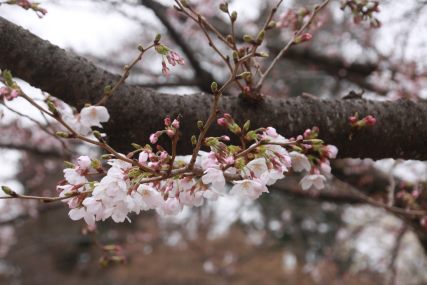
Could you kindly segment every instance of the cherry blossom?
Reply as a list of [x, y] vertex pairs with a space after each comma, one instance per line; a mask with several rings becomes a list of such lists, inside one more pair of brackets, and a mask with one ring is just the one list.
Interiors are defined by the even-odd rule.
[[326, 181], [326, 177], [322, 175], [318, 174], [311, 174], [313, 175], [308, 175], [303, 178], [300, 182], [301, 187], [303, 190], [307, 190], [313, 187], [319, 190], [323, 188], [324, 188], [324, 182]]

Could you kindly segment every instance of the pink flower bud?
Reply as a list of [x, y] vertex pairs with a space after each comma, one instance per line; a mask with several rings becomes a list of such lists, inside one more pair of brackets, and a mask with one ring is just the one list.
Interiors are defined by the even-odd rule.
[[364, 119], [366, 123], [366, 125], [367, 125], [371, 126], [376, 124], [377, 121], [376, 118], [371, 115], [369, 115], [364, 118]]
[[348, 119], [350, 124], [352, 124], [352, 125], [356, 123], [357, 121], [357, 117], [355, 116], [350, 116]]
[[224, 118], [220, 118], [217, 120], [217, 124], [223, 127], [228, 127], [229, 124], [228, 123], [226, 119]]
[[174, 119], [173, 123], [172, 121], [172, 125], [175, 129], [179, 129], [180, 125], [179, 121], [176, 119]]
[[168, 127], [171, 125], [171, 120], [169, 116], [165, 118], [164, 121], [165, 126]]
[[152, 144], [156, 144], [158, 140], [158, 138], [157, 133], [154, 133], [150, 135], [149, 139]]

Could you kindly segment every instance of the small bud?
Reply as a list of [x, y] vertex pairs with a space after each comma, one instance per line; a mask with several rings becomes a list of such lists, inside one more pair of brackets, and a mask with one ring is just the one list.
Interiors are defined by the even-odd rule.
[[59, 114], [56, 108], [56, 107], [53, 102], [49, 100], [50, 101], [47, 101], [48, 108], [51, 113], [56, 116]]
[[192, 145], [196, 145], [197, 143], [197, 139], [195, 135], [192, 135], [191, 140]]
[[140, 145], [135, 143], [131, 143], [131, 146], [137, 150], [144, 148]]
[[225, 3], [221, 3], [219, 6], [219, 8], [222, 12], [227, 13], [228, 13], [228, 4], [226, 1]]
[[181, 0], [180, 2], [183, 7], [188, 8], [189, 8], [189, 4], [187, 0]]
[[211, 89], [213, 93], [217, 93], [218, 89], [218, 85], [215, 81], [211, 83]]
[[165, 56], [169, 53], [170, 49], [166, 46], [161, 44], [157, 44], [155, 47], [155, 50], [161, 55]]
[[246, 134], [245, 139], [249, 141], [255, 140], [257, 139], [257, 135], [255, 131], [250, 131]]
[[3, 192], [7, 195], [14, 197], [18, 195], [9, 187], [7, 186], [3, 186], [1, 187]]
[[232, 45], [234, 42], [233, 37], [231, 35], [227, 35], [226, 38], [227, 42], [231, 43]]
[[244, 42], [248, 43], [252, 43], [253, 41], [253, 40], [252, 36], [248, 35], [244, 35], [243, 38]]
[[103, 154], [103, 156], [102, 154], [100, 158], [103, 160], [106, 160], [110, 159], [114, 157], [112, 154]]
[[69, 138], [72, 136], [68, 133], [59, 131], [60, 132], [56, 132], [56, 136], [63, 138]]
[[238, 53], [236, 52], [238, 51], [234, 51], [233, 50], [232, 55], [234, 61], [238, 61], [239, 57]]
[[256, 40], [257, 44], [261, 44], [263, 41], [265, 36], [265, 32], [263, 29], [258, 35]]
[[230, 18], [232, 22], [235, 22], [237, 19], [237, 12], [235, 11], [234, 10], [231, 14]]
[[204, 122], [200, 120], [198, 121], [197, 122], [197, 126], [200, 130], [201, 129], [204, 127]]
[[258, 53], [257, 53], [254, 55], [265, 58], [269, 57], [269, 53], [265, 52], [260, 52]]
[[161, 40], [161, 34], [157, 34], [155, 38], [154, 42], [157, 43]]
[[101, 161], [96, 159], [92, 159], [91, 162], [91, 167], [97, 170], [100, 169], [101, 169], [102, 165]]
[[138, 46], [138, 50], [141, 52], [145, 51], [144, 50], [144, 48], [142, 44], [139, 44]]
[[2, 72], [2, 76], [5, 81], [5, 82], [8, 87], [12, 87], [13, 83], [13, 79], [12, 74], [10, 71], [11, 70], [5, 70]]
[[298, 44], [308, 41], [312, 39], [312, 35], [309, 33], [304, 33], [304, 34], [299, 36], [295, 38], [294, 43], [294, 44]]
[[272, 21], [269, 22], [266, 28], [267, 30], [274, 29], [277, 25], [277, 23], [276, 22], [272, 20]]
[[94, 130], [96, 131], [93, 131], [93, 134], [95, 137], [96, 138], [100, 141], [104, 140], [103, 139], [102, 134], [98, 131]]
[[246, 132], [250, 129], [250, 120], [248, 120], [244, 123], [243, 127], [243, 131]]
[[110, 94], [112, 90], [112, 86], [110, 85], [106, 85], [104, 88], [104, 94]]
[[237, 79], [241, 79], [242, 78], [248, 81], [250, 81], [252, 75], [251, 72], [247, 71], [245, 72], [244, 72], [236, 76]]

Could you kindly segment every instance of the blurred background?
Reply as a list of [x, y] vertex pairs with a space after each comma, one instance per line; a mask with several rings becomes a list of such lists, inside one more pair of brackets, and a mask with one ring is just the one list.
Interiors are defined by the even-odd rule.
[[[410, 217], [395, 211], [394, 207], [416, 209], [426, 209], [427, 165], [422, 161], [341, 159], [333, 164], [333, 177], [323, 192], [303, 191], [298, 186], [298, 177], [288, 177], [269, 189], [271, 193], [254, 202], [226, 197], [201, 208], [187, 209], [177, 217], [162, 217], [151, 211], [131, 217], [132, 223], [115, 224], [108, 222], [99, 224], [95, 232], [88, 231], [82, 222], [70, 221], [65, 204], [42, 204], [32, 201], [0, 200], [0, 284], [100, 284], [104, 285], [131, 284], [385, 284], [419, 285], [427, 284], [427, 220]], [[313, 40], [290, 50], [277, 66], [265, 85], [265, 96], [295, 97], [305, 93], [323, 98], [340, 98], [353, 91], [373, 100], [410, 99], [424, 104], [427, 97], [426, 79], [427, 1], [406, 0], [402, 1], [380, 1], [380, 12], [373, 15], [382, 25], [374, 29], [369, 21], [356, 24], [350, 10], [340, 10], [340, 1], [332, 1], [312, 25]], [[226, 79], [227, 69], [209, 48], [203, 34], [195, 24], [172, 9], [173, 1], [135, 0], [112, 1], [102, 0], [47, 0], [40, 3], [49, 13], [40, 20], [37, 15], [14, 6], [0, 5], [0, 15], [54, 44], [89, 59], [99, 66], [117, 74], [138, 54], [136, 46], [149, 44], [157, 33], [161, 33], [166, 44], [186, 58], [186, 65], [175, 67], [167, 79], [161, 72], [161, 59], [153, 53], [143, 59], [132, 72], [128, 82], [173, 94], [186, 94], [207, 89], [213, 79], [219, 82]], [[76, 142], [60, 141], [51, 135], [54, 125], [19, 98], [11, 102], [0, 102], [0, 185], [6, 184], [23, 193], [48, 196], [56, 195], [56, 185], [62, 178], [63, 160], [74, 160], [80, 154], [98, 155], [100, 151]], [[237, 36], [256, 33], [277, 1], [262, 0], [231, 0], [229, 9], [238, 11]], [[285, 0], [277, 14], [278, 28], [268, 34], [262, 49], [270, 53], [270, 58], [259, 62], [265, 66], [290, 38], [289, 14], [303, 7], [311, 8], [320, 1], [297, 1]], [[228, 19], [218, 10], [219, 0], [191, 0], [193, 6], [224, 34], [230, 33]], [[124, 265], [116, 264], [104, 245], [116, 245], [116, 255], [126, 257]], [[42, 101], [47, 94], [20, 81], [27, 93]], [[230, 96], [238, 96], [238, 90], [230, 90]]]

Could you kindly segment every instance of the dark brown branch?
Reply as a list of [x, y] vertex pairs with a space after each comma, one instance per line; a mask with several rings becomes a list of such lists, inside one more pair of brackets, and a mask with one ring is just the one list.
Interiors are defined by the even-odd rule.
[[[369, 157], [376, 159], [389, 157], [427, 160], [427, 149], [424, 144], [427, 140], [427, 105], [408, 101], [378, 102], [363, 100], [318, 100], [307, 98], [301, 98], [284, 100], [268, 99], [255, 106], [235, 97], [225, 97], [221, 99], [220, 109], [225, 112], [231, 112], [240, 123], [250, 118], [254, 127], [274, 125], [286, 137], [296, 136], [312, 126], [318, 126], [321, 131], [321, 137], [328, 143], [334, 144], [340, 149], [339, 156], [344, 157]], [[11, 69], [15, 75], [63, 100], [72, 105], [80, 107], [89, 102], [96, 102], [102, 95], [105, 85], [116, 82], [117, 77], [95, 66], [83, 58], [71, 54], [37, 37], [0, 17], [0, 33], [2, 37], [0, 48], [0, 68]], [[107, 106], [111, 114], [111, 119], [105, 130], [111, 135], [110, 143], [121, 150], [129, 149], [130, 142], [145, 143], [150, 133], [161, 128], [164, 116], [182, 114], [183, 137], [177, 151], [181, 153], [191, 153], [190, 136], [198, 133], [196, 122], [208, 118], [211, 97], [198, 94], [183, 96], [174, 96], [135, 86], [123, 85], [109, 101]], [[378, 125], [360, 130], [355, 133], [352, 140], [347, 139], [352, 129], [346, 120], [357, 111], [362, 116], [370, 114], [376, 116]], [[215, 127], [210, 134], [218, 134], [223, 131]]]

